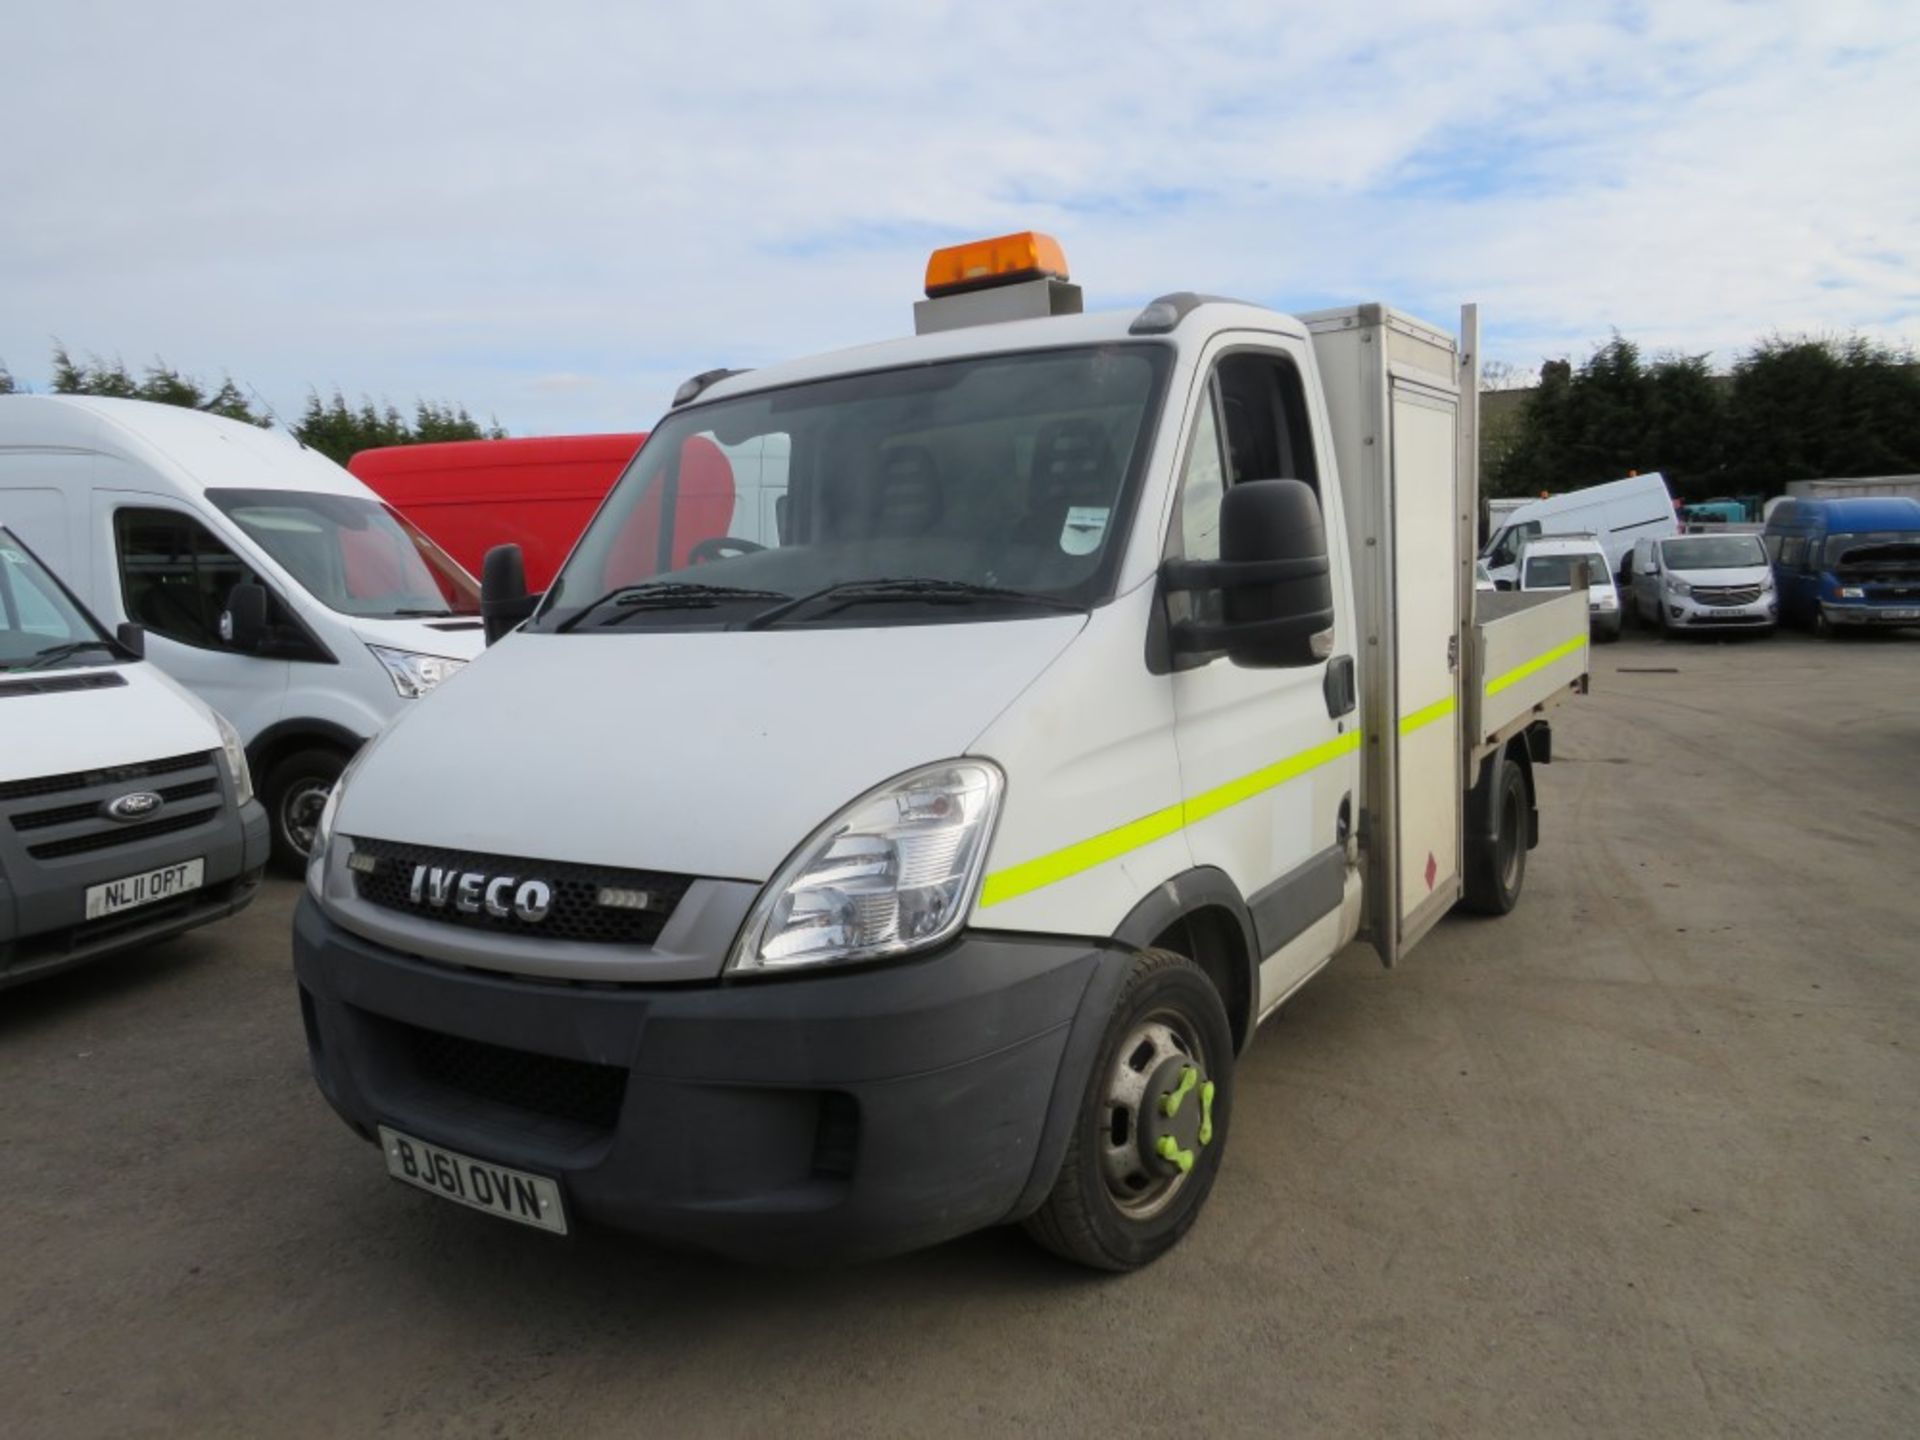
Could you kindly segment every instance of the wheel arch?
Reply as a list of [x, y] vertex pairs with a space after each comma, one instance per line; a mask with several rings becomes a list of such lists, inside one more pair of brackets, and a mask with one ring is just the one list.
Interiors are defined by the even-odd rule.
[[300, 718], [279, 721], [260, 732], [246, 748], [249, 766], [257, 781], [266, 775], [279, 760], [300, 749], [321, 748], [337, 750], [348, 759], [365, 743], [365, 738], [337, 723], [315, 718]]
[[1214, 867], [1197, 867], [1167, 880], [1136, 904], [1113, 934], [1114, 941], [1132, 950], [1167, 949], [1188, 957], [1204, 971], [1221, 994], [1233, 1035], [1236, 1055], [1243, 1052], [1251, 1041], [1257, 1009], [1259, 952], [1251, 912], [1236, 885], [1225, 872]]

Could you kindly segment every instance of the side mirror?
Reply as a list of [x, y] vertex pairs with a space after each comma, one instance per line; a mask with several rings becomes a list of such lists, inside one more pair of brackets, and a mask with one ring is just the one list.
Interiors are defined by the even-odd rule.
[[505, 544], [488, 549], [483, 561], [481, 596], [481, 609], [486, 641], [490, 646], [529, 618], [540, 597], [528, 594], [522, 548], [516, 544]]
[[238, 650], [251, 654], [261, 650], [268, 638], [267, 597], [264, 587], [252, 582], [243, 582], [234, 586], [228, 595], [227, 607], [220, 620], [221, 639]]
[[1205, 653], [1224, 650], [1236, 665], [1269, 668], [1310, 666], [1328, 658], [1332, 649], [1334, 614], [1327, 547], [1320, 507], [1312, 488], [1296, 479], [1248, 481], [1227, 490], [1220, 509], [1221, 560], [1215, 561], [1169, 561], [1162, 569], [1162, 585], [1169, 591], [1221, 591], [1223, 619], [1218, 623], [1183, 621], [1173, 627], [1171, 639], [1176, 653]]
[[1515, 582], [1508, 579], [1495, 579], [1495, 590], [1503, 592], [1515, 590]]
[[131, 653], [136, 659], [144, 659], [146, 654], [145, 636], [146, 632], [142, 625], [131, 622], [123, 622], [116, 627], [115, 638], [121, 647]]

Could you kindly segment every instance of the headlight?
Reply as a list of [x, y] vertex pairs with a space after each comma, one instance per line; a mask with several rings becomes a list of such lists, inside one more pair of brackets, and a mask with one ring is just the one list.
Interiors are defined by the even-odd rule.
[[466, 660], [405, 651], [369, 644], [369, 649], [388, 671], [401, 698], [408, 699], [420, 698], [466, 665]]
[[1001, 770], [986, 760], [955, 760], [915, 770], [860, 798], [813, 834], [766, 886], [748, 917], [728, 964], [731, 971], [764, 972], [898, 955], [940, 944], [960, 927], [976, 893], [1004, 785]]
[[370, 747], [370, 743], [361, 748], [348, 763], [332, 787], [315, 826], [312, 844], [309, 852], [306, 878], [309, 890], [316, 900], [323, 898], [324, 880], [328, 852], [338, 807], [349, 781]]
[[238, 732], [217, 710], [214, 715], [228, 767], [234, 786], [237, 804], [243, 805], [253, 798], [254, 792], [245, 750]]
[[1664, 581], [1670, 593], [1679, 596], [1687, 596], [1691, 594], [1693, 586], [1689, 583], [1669, 574]]
[[1617, 608], [1618, 601], [1616, 596], [1612, 591], [1600, 593], [1597, 597], [1597, 602], [1600, 609], [1609, 610]]
[[1836, 592], [1839, 599], [1865, 599], [1865, 592], [1863, 587], [1849, 586], [1840, 586]]

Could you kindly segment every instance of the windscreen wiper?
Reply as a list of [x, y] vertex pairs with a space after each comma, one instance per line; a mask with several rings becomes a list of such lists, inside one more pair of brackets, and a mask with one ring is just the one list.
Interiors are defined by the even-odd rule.
[[576, 627], [590, 614], [603, 607], [612, 606], [624, 612], [647, 609], [708, 608], [725, 599], [764, 599], [787, 601], [793, 599], [785, 592], [693, 582], [657, 581], [619, 588], [599, 597], [557, 625], [556, 632], [566, 632]]
[[824, 601], [822, 614], [857, 604], [904, 599], [936, 604], [967, 604], [985, 601], [1012, 602], [1061, 611], [1084, 613], [1089, 606], [1053, 595], [963, 581], [922, 577], [865, 579], [839, 582], [785, 601], [748, 619], [741, 629], [754, 630], [772, 627], [802, 608]]
[[95, 639], [69, 642], [39, 650], [25, 663], [11, 667], [16, 672], [43, 668], [80, 653], [97, 649], [116, 653], [119, 647], [107, 641]]

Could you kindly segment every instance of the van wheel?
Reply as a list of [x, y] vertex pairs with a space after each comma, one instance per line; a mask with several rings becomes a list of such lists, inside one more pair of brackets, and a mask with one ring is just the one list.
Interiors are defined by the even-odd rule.
[[346, 757], [330, 749], [307, 749], [289, 755], [272, 765], [261, 787], [261, 798], [271, 821], [272, 860], [276, 868], [292, 878], [303, 875], [315, 828], [332, 788], [345, 767]]
[[1055, 1254], [1092, 1268], [1122, 1272], [1145, 1266], [1172, 1247], [1193, 1225], [1214, 1183], [1225, 1147], [1233, 1093], [1233, 1038], [1221, 996], [1202, 970], [1190, 960], [1167, 950], [1146, 950], [1137, 955], [1108, 1022], [1058, 1177], [1040, 1209], [1023, 1223], [1028, 1235]]
[[1528, 808], [1526, 782], [1519, 766], [1503, 753], [1496, 762], [1498, 768], [1493, 780], [1492, 801], [1493, 833], [1477, 835], [1469, 841], [1462, 904], [1470, 912], [1491, 916], [1505, 915], [1515, 909], [1524, 884], [1527, 852]]

